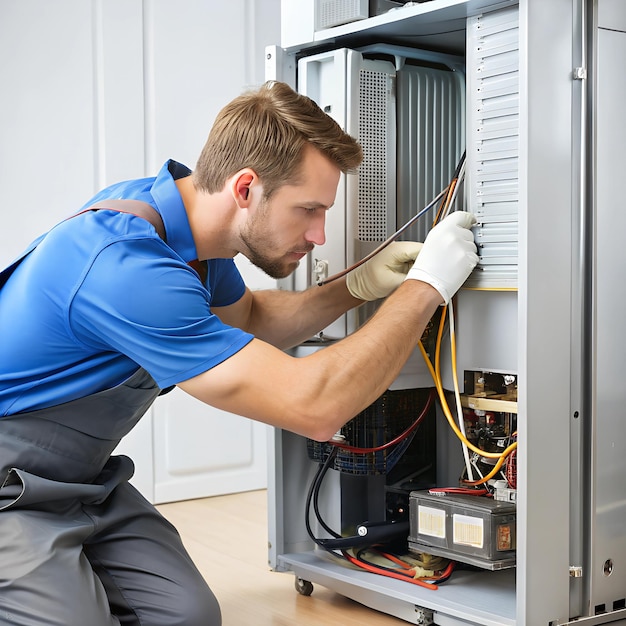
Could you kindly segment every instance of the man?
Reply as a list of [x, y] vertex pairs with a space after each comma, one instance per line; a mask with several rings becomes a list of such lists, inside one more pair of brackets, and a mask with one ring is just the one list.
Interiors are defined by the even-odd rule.
[[[220, 112], [193, 172], [169, 160], [156, 177], [121, 183], [103, 190], [78, 213], [42, 236], [19, 262], [0, 275], [0, 326], [3, 330], [0, 379], [0, 623], [99, 626], [117, 624], [168, 625], [221, 624], [219, 605], [186, 553], [175, 530], [127, 482], [134, 472], [130, 459], [110, 454], [162, 390], [175, 385], [205, 403], [322, 441], [329, 439], [341, 426], [380, 396], [399, 373], [435, 310], [458, 290], [477, 262], [469, 213], [455, 213], [436, 227], [422, 245], [406, 242], [393, 245], [346, 277], [302, 293], [247, 290], [232, 260], [239, 252], [274, 278], [289, 276], [307, 252], [324, 242], [325, 215], [333, 204], [341, 171], [352, 172], [361, 161], [361, 148], [309, 99], [297, 94], [283, 83], [270, 83], [233, 101]], [[307, 357], [295, 359], [281, 350], [307, 339], [350, 308], [389, 295], [375, 316], [353, 335]]]

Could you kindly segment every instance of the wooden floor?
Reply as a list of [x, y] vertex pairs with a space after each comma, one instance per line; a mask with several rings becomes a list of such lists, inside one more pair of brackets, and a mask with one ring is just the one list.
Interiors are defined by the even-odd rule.
[[177, 527], [190, 554], [220, 602], [224, 626], [337, 626], [402, 626], [407, 622], [375, 611], [315, 584], [312, 596], [303, 596], [295, 591], [293, 574], [272, 572], [268, 566], [267, 547], [268, 536], [266, 491], [244, 493], [161, 505], [157, 508]]
[[[159, 510], [177, 527], [190, 554], [220, 602], [224, 626], [406, 626], [407, 622], [375, 611], [315, 584], [312, 596], [303, 596], [295, 591], [293, 574], [271, 572], [267, 562], [267, 507], [265, 490], [245, 493], [159, 505]], [[625, 619], [610, 624], [626, 626]]]

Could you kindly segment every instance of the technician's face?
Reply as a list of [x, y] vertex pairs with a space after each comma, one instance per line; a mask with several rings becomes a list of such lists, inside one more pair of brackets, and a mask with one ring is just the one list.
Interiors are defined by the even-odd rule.
[[322, 245], [325, 241], [325, 226], [326, 212], [334, 202], [341, 171], [319, 151], [311, 147], [306, 147], [304, 157], [301, 180], [298, 185], [287, 185], [278, 189], [267, 202], [262, 202], [250, 216], [241, 233], [241, 237], [247, 248], [246, 255], [251, 262], [270, 276], [277, 279], [286, 277], [296, 269], [301, 259], [317, 245]]

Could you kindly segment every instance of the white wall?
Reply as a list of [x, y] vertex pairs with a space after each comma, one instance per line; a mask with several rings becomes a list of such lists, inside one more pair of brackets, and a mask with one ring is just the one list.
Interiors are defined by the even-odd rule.
[[264, 45], [280, 42], [280, 0], [108, 0], [0, 0], [0, 150], [0, 266], [14, 257], [35, 236], [72, 212], [101, 187], [121, 179], [152, 175], [170, 157], [193, 166], [218, 110], [245, 88], [264, 82]]
[[[0, 0], [0, 257], [0, 266], [6, 265], [30, 240], [79, 208], [99, 189], [118, 180], [154, 175], [166, 159], [173, 158], [193, 167], [218, 110], [244, 89], [264, 82], [264, 47], [280, 42], [280, 0], [54, 0]], [[162, 501], [263, 487], [266, 483], [265, 427], [173, 394], [159, 401], [120, 447], [136, 461], [135, 484], [152, 500]], [[273, 287], [276, 283], [244, 261], [239, 263], [250, 288]], [[218, 439], [235, 444], [220, 447]]]

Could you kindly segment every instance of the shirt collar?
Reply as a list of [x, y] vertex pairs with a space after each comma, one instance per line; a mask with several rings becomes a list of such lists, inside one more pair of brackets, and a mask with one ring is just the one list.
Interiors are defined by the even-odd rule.
[[186, 211], [181, 197], [174, 180], [190, 175], [192, 170], [172, 160], [168, 160], [159, 171], [151, 188], [151, 193], [158, 211], [162, 217], [166, 232], [167, 244], [178, 253], [185, 262], [198, 258]]

